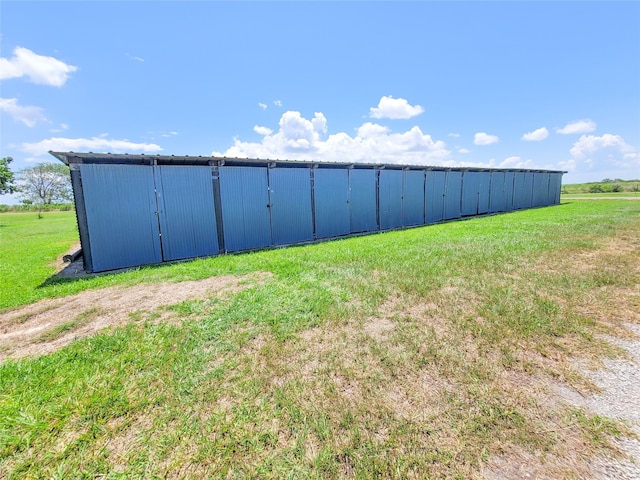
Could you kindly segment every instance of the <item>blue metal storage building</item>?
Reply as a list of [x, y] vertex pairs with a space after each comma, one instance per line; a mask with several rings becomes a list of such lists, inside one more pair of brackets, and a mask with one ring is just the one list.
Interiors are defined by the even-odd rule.
[[470, 216], [559, 204], [563, 171], [485, 169], [365, 164], [327, 163], [209, 157], [127, 155], [60, 152], [49, 152], [70, 167], [81, 243], [86, 272], [95, 272], [211, 255], [310, 242], [323, 239], [429, 224]]

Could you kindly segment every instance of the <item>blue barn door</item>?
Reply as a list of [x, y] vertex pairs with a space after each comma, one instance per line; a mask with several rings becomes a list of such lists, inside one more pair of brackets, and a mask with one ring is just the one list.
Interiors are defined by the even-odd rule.
[[426, 222], [427, 224], [439, 222], [443, 220], [444, 210], [443, 212], [445, 190], [446, 172], [442, 171], [428, 171], [426, 176], [425, 195], [425, 204]]
[[534, 174], [533, 193], [533, 206], [538, 207], [548, 205], [549, 188], [550, 180], [550, 173], [545, 173], [539, 172]]
[[157, 214], [153, 167], [148, 165], [126, 165], [80, 164], [80, 171], [83, 188], [92, 265], [90, 270], [97, 272], [154, 263], [162, 262], [159, 225]]
[[155, 167], [163, 260], [168, 261], [216, 254], [219, 252], [212, 182], [211, 166], [168, 166], [164, 165]]
[[478, 214], [485, 214], [489, 212], [490, 200], [491, 176], [491, 172], [479, 172], [480, 177], [479, 181], [478, 200]]
[[226, 251], [238, 251], [266, 247], [271, 245], [271, 238], [267, 173], [266, 167], [247, 167], [223, 166], [219, 168], [220, 176], [220, 187], [225, 247]]
[[273, 168], [268, 170], [269, 192], [269, 200], [271, 212], [271, 229], [273, 245], [284, 245], [313, 240], [313, 224], [311, 198], [310, 168]]
[[524, 175], [524, 183], [522, 195], [523, 203], [523, 208], [531, 208], [533, 205], [533, 198], [534, 176], [535, 174], [532, 172], [526, 172]]
[[425, 199], [424, 195], [425, 183], [425, 176], [423, 171], [407, 170], [404, 173], [403, 207], [403, 226], [421, 225], [425, 223], [424, 217]]
[[356, 233], [374, 231], [378, 230], [377, 217], [376, 171], [372, 169], [351, 169], [349, 172], [349, 189], [351, 212], [350, 218], [351, 222], [351, 233]]
[[562, 174], [558, 173], [551, 173], [550, 176], [549, 194], [548, 203], [549, 205], [558, 204], [560, 203], [560, 199], [562, 178]]
[[[515, 172], [514, 175], [513, 200], [513, 210], [526, 208], [526, 199], [527, 193], [525, 188], [525, 184], [526, 172]], [[529, 195], [531, 194], [531, 190], [529, 190]]]
[[465, 171], [462, 176], [461, 214], [464, 216], [474, 215], [478, 214], [479, 194], [481, 183], [481, 172]]
[[380, 170], [379, 185], [379, 201], [380, 229], [383, 230], [395, 228], [402, 226], [402, 202], [403, 174], [402, 170], [385, 170]]
[[490, 191], [489, 212], [493, 213], [500, 212], [505, 210], [506, 197], [505, 186], [505, 176], [504, 172], [491, 172], [490, 187]]
[[324, 238], [350, 234], [349, 177], [349, 169], [314, 169], [314, 196], [315, 216], [316, 238]]
[[447, 171], [446, 173], [444, 207], [444, 219], [447, 220], [459, 218], [461, 217], [461, 201], [462, 179], [462, 173], [459, 171]]
[[512, 211], [514, 208], [513, 204], [514, 200], [514, 186], [515, 172], [504, 172], [504, 189], [505, 195], [504, 211]]

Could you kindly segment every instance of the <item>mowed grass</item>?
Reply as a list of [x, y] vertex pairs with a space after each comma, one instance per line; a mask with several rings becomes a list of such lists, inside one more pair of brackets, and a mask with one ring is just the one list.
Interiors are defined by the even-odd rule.
[[75, 212], [45, 212], [42, 219], [38, 219], [36, 212], [27, 213], [0, 213], [0, 310], [13, 305], [17, 305], [37, 299], [46, 294], [37, 287], [55, 271], [54, 264], [58, 256], [67, 251], [78, 239]]
[[[609, 435], [620, 435], [624, 426], [557, 403], [550, 394], [549, 381], [567, 382], [586, 392], [594, 387], [570, 365], [571, 356], [596, 361], [600, 356], [619, 353], [596, 334], [621, 334], [620, 323], [637, 318], [640, 275], [640, 202], [610, 200], [583, 202], [305, 246], [197, 260], [72, 281], [46, 281], [50, 272], [45, 266], [22, 283], [25, 292], [2, 292], [5, 307], [108, 285], [201, 279], [212, 275], [272, 272], [270, 278], [227, 297], [182, 302], [170, 308], [182, 321], [169, 323], [137, 322], [77, 341], [51, 355], [7, 361], [0, 365], [0, 477], [15, 478], [159, 478], [474, 478], [495, 458], [526, 452], [550, 466], [552, 478], [581, 477], [587, 457], [608, 446]], [[52, 232], [30, 241], [44, 245], [56, 239], [59, 254], [74, 240], [73, 216], [57, 224], [46, 214]], [[35, 267], [49, 260], [16, 255], [20, 248], [8, 245], [2, 237], [3, 270], [22, 263]], [[36, 227], [28, 222], [18, 226], [8, 213], [0, 220], [17, 240]]]

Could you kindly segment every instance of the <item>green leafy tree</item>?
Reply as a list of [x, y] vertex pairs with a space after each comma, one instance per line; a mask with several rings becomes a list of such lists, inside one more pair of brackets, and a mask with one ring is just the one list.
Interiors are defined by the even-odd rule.
[[23, 201], [30, 201], [39, 205], [38, 215], [41, 219], [43, 207], [50, 204], [68, 202], [72, 200], [72, 193], [69, 168], [63, 164], [42, 163], [33, 167], [25, 169], [19, 172], [17, 176], [17, 184], [20, 197]]
[[15, 179], [14, 177], [14, 173], [10, 170], [9, 165], [14, 159], [11, 157], [4, 157], [0, 159], [0, 194], [14, 193], [16, 190], [14, 183]]

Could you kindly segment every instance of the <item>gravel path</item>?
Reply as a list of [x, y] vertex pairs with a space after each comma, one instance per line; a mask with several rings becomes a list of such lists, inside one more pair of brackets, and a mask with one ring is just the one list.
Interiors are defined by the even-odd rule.
[[[597, 371], [583, 372], [602, 390], [601, 394], [584, 396], [574, 390], [563, 386], [557, 386], [557, 392], [566, 400], [576, 406], [582, 407], [598, 415], [614, 418], [624, 422], [640, 437], [640, 338], [640, 325], [634, 324], [625, 324], [625, 326], [639, 337], [634, 340], [625, 340], [617, 338], [608, 339], [628, 351], [631, 360], [615, 359], [604, 359], [605, 368]], [[601, 479], [640, 480], [640, 440], [636, 438], [622, 438], [614, 442], [618, 447], [628, 458], [617, 459], [603, 456], [596, 459], [592, 465], [592, 471], [594, 478]]]

